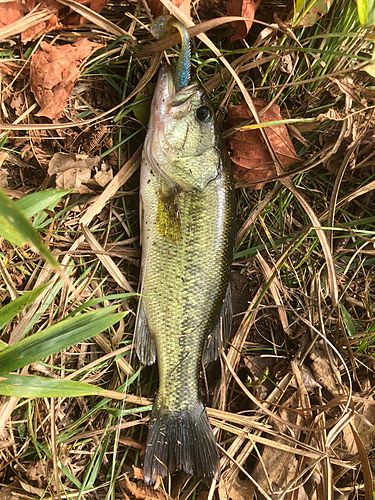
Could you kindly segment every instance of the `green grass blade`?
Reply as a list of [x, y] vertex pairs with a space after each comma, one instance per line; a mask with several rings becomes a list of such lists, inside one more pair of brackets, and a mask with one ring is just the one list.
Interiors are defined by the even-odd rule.
[[375, 0], [358, 0], [357, 5], [358, 13], [360, 22], [363, 27], [369, 27], [375, 24]]
[[[83, 310], [94, 306], [105, 301], [124, 301], [129, 299], [130, 298], [139, 295], [136, 293], [132, 293], [126, 292], [128, 293], [118, 294], [114, 294], [106, 296], [101, 297], [97, 297], [88, 301], [87, 301], [83, 304], [75, 309], [72, 314], [76, 315], [79, 312]], [[68, 317], [70, 316], [69, 314]]]
[[20, 199], [15, 202], [18, 207], [23, 211], [25, 216], [29, 218], [44, 210], [44, 209], [53, 207], [67, 194], [71, 192], [70, 190], [56, 190], [53, 189], [44, 191], [37, 192], [27, 195]]
[[356, 329], [353, 322], [352, 317], [345, 307], [341, 302], [339, 305], [342, 315], [344, 324], [347, 330], [348, 335], [352, 337], [354, 337], [357, 333]]
[[34, 376], [14, 375], [10, 375], [0, 376], [0, 395], [7, 396], [12, 396], [20, 398], [58, 397], [75, 397], [93, 395], [99, 395], [105, 392], [102, 388], [86, 383], [67, 380], [46, 378]]
[[[22, 333], [20, 340], [25, 337], [29, 332], [36, 324], [47, 310], [50, 305], [59, 293], [65, 281], [59, 279], [45, 297], [43, 299], [42, 303], [29, 322]], [[65, 268], [65, 274], [69, 277], [71, 273], [74, 266], [73, 262], [71, 260]], [[74, 314], [72, 311], [72, 316]]]
[[37, 249], [41, 256], [55, 268], [60, 270], [60, 266], [46, 246], [39, 237], [36, 231], [22, 210], [18, 207], [16, 203], [9, 198], [1, 189], [0, 191], [0, 236], [6, 239], [17, 246], [21, 246], [25, 243], [32, 244]]
[[102, 332], [122, 319], [128, 312], [112, 314], [118, 306], [113, 306], [102, 310], [91, 312], [74, 317], [65, 319], [39, 332], [34, 334], [12, 346], [3, 349], [0, 353], [0, 375], [4, 375], [11, 372], [72, 346]]
[[14, 318], [18, 314], [34, 302], [49, 285], [48, 283], [36, 288], [26, 293], [15, 300], [4, 306], [0, 310], [0, 330]]

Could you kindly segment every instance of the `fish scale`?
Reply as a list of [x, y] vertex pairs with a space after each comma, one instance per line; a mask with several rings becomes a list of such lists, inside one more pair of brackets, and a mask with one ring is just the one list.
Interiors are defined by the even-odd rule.
[[[142, 293], [146, 297], [150, 297], [148, 304], [148, 325], [151, 331], [158, 332], [155, 336], [158, 355], [163, 361], [160, 368], [159, 400], [167, 408], [179, 409], [191, 404], [184, 389], [187, 380], [194, 382], [193, 396], [195, 402], [198, 379], [196, 375], [199, 369], [198, 363], [207, 333], [219, 311], [221, 301], [217, 301], [216, 307], [212, 310], [212, 295], [220, 294], [224, 296], [228, 281], [228, 276], [222, 277], [220, 267], [215, 263], [222, 254], [221, 244], [217, 255], [218, 243], [215, 248], [211, 246], [221, 232], [217, 225], [218, 216], [215, 203], [211, 203], [217, 196], [214, 184], [204, 193], [197, 193], [193, 196], [179, 195], [179, 203], [181, 222], [184, 229], [182, 240], [172, 245], [160, 232], [157, 227], [154, 193], [167, 188], [166, 183], [154, 174], [150, 174], [150, 181], [148, 187], [149, 196], [143, 197], [144, 209], [147, 213], [150, 236], [145, 236], [153, 239], [147, 254], [147, 267], [154, 270], [145, 282]], [[176, 391], [169, 392], [169, 376], [176, 370]], [[188, 358], [181, 360], [181, 353], [189, 352]], [[168, 304], [166, 308], [161, 307], [166, 298]], [[201, 239], [196, 237], [202, 233]], [[226, 267], [231, 263], [227, 262]]]
[[[140, 197], [142, 228], [142, 297], [140, 301], [135, 331], [135, 341], [138, 355], [143, 363], [150, 364], [158, 359], [159, 389], [153, 408], [145, 453], [144, 474], [146, 483], [152, 484], [159, 476], [163, 477], [180, 469], [203, 478], [211, 479], [219, 477], [219, 457], [214, 437], [203, 405], [199, 397], [199, 381], [203, 350], [208, 361], [216, 358], [230, 331], [231, 319], [230, 288], [229, 282], [234, 240], [234, 190], [228, 157], [221, 138], [212, 108], [203, 90], [198, 83], [192, 84], [175, 94], [172, 74], [169, 68], [162, 66], [153, 101], [148, 133], [146, 138], [141, 169]], [[204, 346], [209, 336], [214, 340], [209, 346]], [[203, 109], [204, 121], [200, 120], [198, 110]]]

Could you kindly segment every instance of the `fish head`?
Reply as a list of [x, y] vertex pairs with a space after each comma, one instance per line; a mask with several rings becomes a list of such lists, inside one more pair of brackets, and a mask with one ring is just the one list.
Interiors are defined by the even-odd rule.
[[203, 190], [205, 186], [220, 174], [221, 166], [221, 146], [220, 137], [214, 111], [201, 85], [197, 82], [191, 84], [176, 93], [171, 69], [164, 64], [160, 70], [158, 81], [155, 91], [151, 108], [149, 126], [144, 149], [145, 158], [163, 179], [179, 190], [188, 191], [194, 189]]

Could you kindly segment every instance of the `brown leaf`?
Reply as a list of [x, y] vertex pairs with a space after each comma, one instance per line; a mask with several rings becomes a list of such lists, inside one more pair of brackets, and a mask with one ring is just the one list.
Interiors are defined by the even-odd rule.
[[47, 470], [47, 465], [45, 461], [44, 460], [40, 460], [34, 465], [30, 466], [26, 473], [27, 478], [32, 481], [36, 481], [38, 488], [43, 488], [44, 482], [46, 478]]
[[133, 475], [134, 479], [139, 479], [143, 481], [144, 479], [143, 473], [143, 469], [136, 467], [133, 465], [132, 464], [133, 471]]
[[344, 120], [345, 116], [344, 114], [334, 109], [330, 109], [325, 113], [320, 113], [316, 119], [316, 120], [320, 122], [324, 122], [325, 120], [342, 121]]
[[[160, 0], [146, 0], [149, 6], [152, 14], [154, 18], [156, 18], [166, 12], [163, 9], [163, 5]], [[172, 2], [175, 6], [179, 8], [180, 11], [190, 19], [191, 19], [190, 12], [191, 7], [190, 0], [172, 0]]]
[[328, 391], [330, 392], [333, 397], [343, 393], [343, 389], [341, 383], [341, 375], [337, 365], [336, 358], [332, 359], [332, 355], [330, 357], [327, 350], [331, 348], [325, 347], [322, 341], [318, 341], [314, 345], [309, 354], [310, 362], [309, 366], [312, 372], [315, 381]]
[[[276, 177], [276, 171], [273, 160], [263, 139], [260, 130], [240, 130], [233, 135], [228, 141], [228, 145], [232, 152], [231, 158], [232, 162], [233, 173], [235, 180], [243, 180], [249, 183], [254, 183], [251, 189], [261, 189], [268, 180]], [[286, 126], [282, 124], [264, 128], [281, 164], [286, 168], [297, 162], [299, 159], [295, 151], [287, 130]], [[230, 127], [235, 127], [247, 120], [254, 118], [245, 101], [241, 105], [237, 106], [229, 105], [227, 118]], [[282, 119], [279, 106], [274, 104], [261, 116], [262, 122], [274, 121]], [[254, 99], [254, 104], [258, 112], [262, 110], [268, 103], [262, 99]]]
[[[303, 486], [292, 483], [293, 479], [299, 474], [299, 463], [297, 457], [291, 453], [286, 452], [280, 446], [280, 449], [266, 446], [262, 453], [262, 460], [257, 461], [257, 463], [251, 474], [252, 477], [265, 492], [271, 497], [275, 498], [279, 496], [275, 492], [282, 491], [286, 485], [293, 484], [293, 488], [298, 489], [294, 498], [301, 500], [309, 500]], [[302, 416], [295, 412], [291, 412], [286, 409], [296, 409], [300, 407], [300, 398], [297, 390], [285, 401], [280, 409], [280, 417], [285, 421], [285, 425], [275, 421], [271, 424], [275, 432], [281, 434], [286, 432], [288, 422], [298, 425], [303, 425]], [[298, 440], [300, 433], [296, 428], [294, 431], [294, 438]], [[281, 441], [275, 437], [275, 441]], [[292, 498], [292, 496], [286, 496], [286, 498]]]
[[44, 492], [45, 491], [41, 488], [38, 488], [31, 485], [27, 483], [20, 481], [20, 484], [21, 486], [26, 492], [36, 496], [39, 497], [43, 496]]
[[93, 168], [98, 166], [101, 161], [101, 157], [89, 157], [86, 155], [76, 155], [72, 154], [56, 153], [49, 162], [48, 173], [51, 178], [54, 174], [56, 177], [55, 184], [57, 189], [76, 189], [81, 193], [88, 191], [84, 184], [90, 181], [91, 177], [91, 172]]
[[102, 44], [93, 43], [83, 38], [72, 44], [68, 44], [60, 46], [52, 46], [45, 42], [41, 42], [40, 49], [36, 52], [32, 58], [30, 79], [31, 89], [34, 94], [37, 101], [41, 108], [36, 116], [44, 116], [52, 119], [61, 117], [65, 104], [70, 92], [80, 75], [86, 61], [92, 53], [103, 46]]
[[[47, 20], [39, 23], [27, 29], [21, 33], [21, 40], [23, 44], [27, 43], [27, 42], [36, 40], [42, 35], [54, 30], [61, 28], [63, 26], [59, 22], [58, 18], [56, 14], [55, 14]], [[44, 43], [46, 42], [41, 42]]]
[[154, 19], [159, 16], [163, 14], [163, 7], [164, 7], [160, 0], [147, 0], [147, 3], [150, 9]]
[[[62, 27], [67, 28], [73, 28], [81, 26], [87, 21], [84, 17], [68, 8], [68, 13], [67, 11], [67, 7], [56, 0], [43, 0], [39, 3], [38, 0], [26, 0], [27, 7], [31, 12], [37, 5], [39, 10], [46, 9], [56, 13], [53, 17], [47, 21], [39, 23], [35, 26], [24, 31], [21, 35], [21, 39], [23, 43], [34, 40], [43, 34]], [[85, 5], [95, 12], [99, 13], [109, 0], [92, 0], [88, 2], [85, 0], [76, 0], [77, 2]]]
[[11, 1], [9, 2], [0, 3], [0, 28], [7, 26], [20, 19], [23, 17], [23, 14], [20, 3], [17, 1]]
[[94, 176], [94, 178], [98, 185], [102, 187], [106, 187], [113, 178], [113, 172], [111, 168], [110, 168], [103, 162], [102, 166], [101, 164], [101, 169]]
[[142, 482], [138, 485], [131, 481], [130, 480], [127, 475], [124, 475], [124, 481], [122, 482], [126, 489], [132, 496], [138, 500], [165, 500], [166, 496], [159, 490], [155, 490], [154, 488], [148, 487]]
[[[10, 64], [8, 61], [8, 63], [4, 63], [0, 62], [0, 73], [7, 76], [13, 76], [15, 73], [15, 68], [19, 68], [17, 67], [19, 66], [14, 63]], [[0, 16], [1, 14], [1, 5], [4, 5], [0, 3]]]
[[145, 450], [145, 445], [128, 436], [129, 437], [121, 437], [119, 438], [119, 442], [123, 445], [127, 447], [130, 447], [136, 449], [141, 450], [141, 453], [139, 454], [143, 455]]
[[7, 169], [1, 168], [0, 169], [0, 187], [1, 189], [5, 189], [8, 188], [9, 184], [8, 183], [8, 173]]
[[244, 17], [251, 20], [243, 21], [237, 21], [232, 23], [236, 30], [235, 34], [232, 36], [231, 41], [247, 38], [246, 37], [252, 25], [252, 21], [254, 17], [256, 11], [259, 6], [261, 0], [230, 0], [227, 4], [227, 12], [228, 16], [239, 16]]
[[183, 14], [186, 16], [190, 19], [191, 18], [190, 13], [190, 0], [172, 0], [172, 1], [176, 7], [178, 7], [182, 14]]
[[224, 473], [221, 478], [219, 484], [218, 491], [220, 500], [252, 500], [254, 495], [254, 487], [250, 481], [244, 480], [240, 480], [237, 476], [234, 481], [228, 480], [226, 474]]
[[208, 500], [209, 494], [209, 492], [207, 491], [201, 491], [199, 495], [196, 499], [197, 500]]
[[21, 498], [18, 493], [13, 490], [13, 488], [6, 487], [2, 487], [0, 490], [0, 500], [20, 500]]

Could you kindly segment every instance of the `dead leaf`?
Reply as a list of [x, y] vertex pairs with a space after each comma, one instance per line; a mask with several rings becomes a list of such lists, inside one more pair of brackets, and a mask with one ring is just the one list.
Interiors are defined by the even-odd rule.
[[25, 483], [20, 480], [21, 481], [19, 481], [22, 488], [28, 493], [30, 493], [37, 496], [38, 497], [42, 497], [44, 493], [44, 489], [35, 487], [29, 484]]
[[[10, 76], [14, 76], [15, 72], [15, 70], [14, 68], [19, 66], [13, 63], [8, 63], [10, 62], [5, 63], [1, 62], [0, 65], [0, 73], [3, 75]], [[0, 9], [3, 4], [0, 3]], [[0, 14], [1, 16], [1, 11]]]
[[34, 465], [36, 466], [32, 466], [27, 470], [26, 475], [28, 479], [32, 481], [36, 481], [37, 483], [38, 488], [42, 489], [43, 487], [44, 482], [47, 476], [47, 464], [44, 460], [40, 460]]
[[93, 52], [104, 46], [101, 44], [94, 43], [83, 38], [72, 44], [68, 44], [60, 46], [54, 45], [53, 46], [45, 42], [41, 42], [40, 49], [32, 56], [30, 80], [31, 89], [41, 109], [36, 116], [44, 116], [52, 119], [60, 117], [62, 113], [67, 99], [75, 83], [79, 77], [86, 61]]
[[147, 0], [147, 3], [151, 11], [152, 15], [154, 19], [164, 13], [163, 5], [160, 0]]
[[0, 28], [5, 27], [3, 26], [8, 26], [23, 17], [23, 12], [20, 3], [17, 1], [12, 1], [8, 2], [0, 2]]
[[231, 24], [236, 27], [236, 33], [232, 36], [231, 41], [247, 38], [246, 37], [252, 25], [254, 17], [256, 11], [259, 6], [261, 0], [230, 0], [227, 4], [227, 12], [228, 16], [239, 16], [244, 17], [251, 20], [243, 21], [236, 21]]
[[138, 485], [131, 481], [130, 480], [127, 475], [124, 475], [124, 481], [121, 481], [125, 487], [126, 490], [138, 500], [164, 500], [167, 498], [162, 491], [146, 486], [143, 482]]
[[[1, 189], [8, 188], [8, 170], [5, 168], [0, 168], [0, 187]], [[0, 154], [1, 156], [1, 152]]]
[[100, 171], [95, 174], [94, 178], [98, 185], [102, 187], [106, 187], [113, 178], [113, 170], [103, 162], [101, 166], [101, 167]]
[[11, 102], [10, 103], [11, 108], [13, 109], [16, 116], [21, 116], [24, 111], [25, 101], [25, 95], [22, 93], [15, 93], [12, 98]]
[[[149, 6], [152, 14], [154, 18], [155, 18], [165, 13], [164, 7], [160, 0], [146, 0]], [[191, 9], [190, 0], [172, 0], [172, 3], [177, 7], [178, 7], [181, 12], [191, 20], [190, 9]]]
[[79, 193], [90, 192], [84, 185], [84, 183], [90, 182], [92, 169], [98, 167], [101, 161], [101, 157], [89, 157], [86, 155], [76, 155], [72, 154], [56, 153], [49, 162], [48, 173], [50, 177], [56, 175], [55, 185], [57, 189], [77, 189]]
[[[314, 25], [323, 15], [327, 13], [332, 5], [333, 0], [316, 0], [313, 6], [303, 17], [298, 23], [297, 27], [310, 27]], [[296, 10], [294, 17], [296, 19], [300, 13], [304, 10], [306, 6], [306, 2], [302, 1], [297, 1], [295, 10]]]
[[[364, 403], [355, 411], [352, 422], [343, 429], [343, 441], [345, 444], [344, 448], [347, 453], [352, 456], [357, 455], [358, 451], [358, 447], [353, 432], [352, 427], [354, 427], [363, 444], [366, 449], [370, 449], [374, 447], [375, 443], [375, 436], [374, 432], [375, 426], [375, 401], [373, 397], [369, 397], [368, 402]], [[363, 382], [363, 387], [364, 391], [371, 391], [371, 384], [368, 379]]]
[[145, 445], [141, 443], [130, 437], [121, 437], [120, 436], [119, 441], [122, 445], [136, 449], [141, 450], [141, 453], [139, 454], [143, 455], [145, 450]]
[[[231, 158], [232, 162], [233, 173], [235, 180], [242, 180], [249, 183], [254, 183], [251, 189], [261, 189], [268, 180], [276, 176], [276, 170], [272, 158], [262, 137], [260, 130], [240, 130], [228, 139], [228, 145], [232, 152]], [[288, 133], [287, 127], [283, 124], [264, 128], [266, 133], [280, 162], [284, 168], [288, 168], [299, 160]], [[234, 127], [238, 126], [243, 122], [252, 118], [253, 116], [245, 101], [241, 105], [237, 106], [229, 105], [227, 118], [230, 127]], [[268, 122], [282, 119], [279, 106], [274, 104], [261, 116], [262, 122]], [[268, 103], [262, 99], [254, 99], [254, 104], [258, 112], [262, 110]]]
[[133, 472], [134, 479], [139, 479], [143, 481], [144, 479], [143, 473], [143, 469], [136, 467], [133, 465], [132, 464]]
[[[24, 31], [21, 35], [22, 43], [35, 40], [43, 34], [47, 33], [56, 29], [63, 28], [75, 28], [83, 25], [87, 21], [84, 17], [55, 0], [43, 0], [39, 3], [38, 0], [26, 0], [27, 7], [30, 12], [38, 6], [38, 10], [47, 9], [55, 14], [47, 21], [42, 22]], [[109, 0], [91, 0], [91, 2], [87, 2], [86, 0], [75, 0], [79, 3], [84, 4], [93, 11], [99, 13]]]
[[11, 488], [7, 487], [2, 487], [0, 490], [0, 500], [20, 500], [21, 497], [15, 492]]
[[249, 481], [244, 480], [240, 480], [237, 475], [234, 481], [230, 480], [229, 482], [227, 479], [227, 475], [224, 473], [221, 478], [219, 483], [218, 492], [220, 500], [252, 500], [255, 492], [253, 484]]
[[315, 381], [331, 393], [332, 396], [336, 396], [343, 393], [340, 370], [338, 369], [336, 357], [332, 355], [331, 349], [329, 346], [325, 347], [323, 341], [317, 341], [314, 345], [310, 352], [309, 357], [311, 361], [309, 365]]
[[[314, 376], [311, 370], [306, 366], [302, 364], [297, 366], [299, 370], [302, 383], [308, 392], [314, 392], [314, 389], [318, 388], [322, 388], [322, 387], [314, 378]], [[293, 387], [298, 388], [298, 385], [294, 379], [293, 378], [289, 386]]]
[[322, 113], [317, 116], [316, 120], [320, 122], [322, 122], [328, 120], [339, 121], [343, 121], [346, 117], [344, 114], [334, 109], [329, 109], [326, 113]]
[[200, 495], [195, 499], [198, 500], [207, 500], [209, 495], [209, 492], [207, 491], [202, 491], [198, 494]]
[[21, 40], [23, 44], [25, 44], [30, 41], [33, 41], [37, 39], [41, 36], [47, 33], [58, 29], [62, 27], [62, 24], [60, 23], [57, 15], [53, 14], [49, 19], [40, 22], [24, 30], [21, 34]]
[[175, 6], [179, 8], [180, 12], [186, 16], [190, 19], [191, 19], [190, 12], [191, 6], [190, 4], [190, 0], [172, 0], [172, 2]]
[[[15, 443], [14, 438], [13, 438], [8, 430], [4, 429], [4, 430], [0, 437], [0, 451], [5, 450], [5, 449], [15, 445]], [[0, 347], [6, 347], [7, 345], [6, 343], [0, 342]], [[0, 403], [2, 402], [0, 399]]]
[[[285, 486], [291, 484], [293, 480], [299, 473], [299, 465], [297, 457], [293, 454], [277, 448], [273, 448], [266, 446], [262, 453], [262, 460], [257, 461], [257, 463], [251, 474], [253, 478], [265, 491], [269, 495], [273, 498], [279, 498]], [[286, 433], [287, 423], [290, 422], [296, 425], [303, 425], [302, 416], [287, 410], [288, 408], [293, 409], [299, 408], [301, 404], [298, 392], [297, 390], [283, 404], [280, 410], [280, 416], [285, 421], [286, 425], [273, 421], [272, 426], [277, 433]], [[303, 485], [293, 484], [294, 489], [299, 490], [295, 492], [295, 498], [299, 500], [309, 500]], [[294, 438], [298, 440], [300, 433], [296, 428]], [[276, 442], [279, 438], [275, 438]], [[284, 498], [292, 498], [287, 496]], [[315, 497], [309, 499], [313, 500]]]

